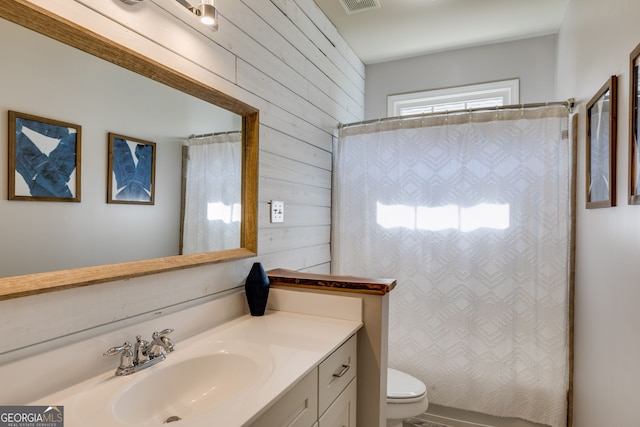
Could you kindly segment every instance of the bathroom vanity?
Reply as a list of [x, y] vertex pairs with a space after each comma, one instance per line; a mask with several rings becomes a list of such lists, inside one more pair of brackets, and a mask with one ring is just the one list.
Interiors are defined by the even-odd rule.
[[127, 376], [116, 376], [112, 370], [30, 403], [45, 406], [64, 406], [66, 427], [89, 426], [95, 427], [160, 425], [179, 421], [181, 426], [208, 426], [212, 425], [265, 427], [287, 425], [311, 427], [332, 403], [338, 408], [346, 398], [337, 398], [355, 377], [355, 335], [362, 322], [318, 317], [281, 311], [271, 311], [260, 317], [243, 316], [175, 344], [176, 350], [168, 355], [165, 360], [151, 367]]
[[[65, 427], [140, 426], [179, 422], [178, 426], [275, 427], [283, 426], [328, 427], [384, 426], [384, 418], [378, 403], [383, 407], [386, 388], [386, 376], [379, 367], [386, 366], [386, 314], [387, 293], [376, 295], [300, 288], [300, 282], [293, 288], [280, 284], [276, 276], [270, 276], [272, 283], [267, 310], [264, 316], [254, 317], [247, 314], [244, 292], [237, 289], [206, 303], [143, 321], [128, 321], [120, 328], [50, 351], [0, 366], [0, 376], [5, 384], [14, 384], [13, 388], [0, 390], [0, 400], [8, 405], [63, 406]], [[165, 360], [130, 375], [116, 376], [118, 357], [103, 357], [104, 352], [127, 341], [134, 343], [137, 335], [152, 336], [154, 331], [175, 330], [170, 335], [176, 349], [167, 354]]]

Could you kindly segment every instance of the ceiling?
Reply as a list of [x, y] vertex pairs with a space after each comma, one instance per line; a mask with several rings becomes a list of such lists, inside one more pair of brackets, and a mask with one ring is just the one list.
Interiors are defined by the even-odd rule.
[[569, 0], [350, 0], [346, 3], [357, 5], [364, 1], [368, 3], [379, 3], [381, 7], [367, 8], [348, 15], [340, 0], [314, 0], [365, 65], [442, 51], [514, 40], [557, 33]]

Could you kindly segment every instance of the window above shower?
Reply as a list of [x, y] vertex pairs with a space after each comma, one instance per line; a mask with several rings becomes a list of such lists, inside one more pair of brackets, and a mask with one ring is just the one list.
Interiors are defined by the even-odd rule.
[[388, 116], [393, 117], [418, 114], [441, 113], [453, 111], [511, 105], [519, 103], [519, 79], [510, 79], [494, 82], [461, 86], [432, 90], [394, 95], [388, 96]]

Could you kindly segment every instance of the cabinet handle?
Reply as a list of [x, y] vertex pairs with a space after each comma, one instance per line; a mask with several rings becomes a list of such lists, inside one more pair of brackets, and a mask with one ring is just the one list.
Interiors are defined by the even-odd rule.
[[336, 373], [333, 374], [333, 377], [339, 378], [345, 375], [350, 368], [350, 365], [342, 365], [340, 372]]

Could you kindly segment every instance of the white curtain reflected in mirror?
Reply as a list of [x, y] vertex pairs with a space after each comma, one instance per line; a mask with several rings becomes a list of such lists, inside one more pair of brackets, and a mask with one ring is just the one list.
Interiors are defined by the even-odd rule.
[[241, 219], [242, 133], [237, 131], [190, 137], [183, 149], [183, 188], [181, 237], [180, 254], [188, 254], [229, 249], [240, 247]]

